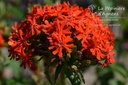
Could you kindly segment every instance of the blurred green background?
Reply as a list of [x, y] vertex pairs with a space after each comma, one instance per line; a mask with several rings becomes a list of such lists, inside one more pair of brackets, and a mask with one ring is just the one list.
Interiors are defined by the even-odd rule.
[[[94, 12], [103, 13], [117, 13], [117, 17], [116, 15], [109, 15], [107, 16], [104, 14], [101, 15], [101, 19], [103, 19], [105, 23], [109, 23], [109, 26], [113, 28], [113, 33], [114, 31], [116, 40], [115, 42], [115, 49], [116, 53], [115, 57], [116, 61], [113, 65], [110, 65], [102, 69], [101, 67], [95, 66], [90, 67], [84, 71], [85, 76], [86, 85], [128, 85], [128, 37], [128, 4], [128, 0], [0, 0], [0, 32], [3, 37], [4, 41], [4, 46], [0, 47], [0, 85], [49, 85], [49, 84], [45, 77], [43, 72], [44, 70], [43, 66], [42, 61], [38, 62], [38, 72], [36, 73], [29, 69], [30, 68], [24, 69], [20, 67], [20, 62], [18, 61], [10, 60], [8, 57], [8, 45], [7, 43], [9, 35], [10, 35], [11, 27], [15, 21], [19, 22], [24, 19], [25, 19], [27, 12], [30, 11], [32, 6], [37, 4], [44, 5], [51, 5], [56, 4], [59, 2], [69, 1], [72, 5], [74, 4], [78, 4], [78, 5], [83, 7], [84, 8], [89, 7], [87, 6], [91, 7]], [[106, 6], [111, 7], [121, 7], [125, 9], [123, 10], [109, 10], [105, 9]], [[71, 85], [69, 81], [67, 80], [66, 79], [67, 84], [65, 85]], [[104, 8], [104, 10], [100, 10], [99, 8]], [[56, 85], [60, 85], [59, 83]]]

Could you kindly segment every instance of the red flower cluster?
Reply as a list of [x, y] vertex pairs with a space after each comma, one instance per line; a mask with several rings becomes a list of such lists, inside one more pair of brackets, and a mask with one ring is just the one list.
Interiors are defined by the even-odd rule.
[[4, 46], [4, 41], [3, 36], [3, 32], [4, 31], [0, 30], [0, 47]]
[[[32, 61], [35, 55], [43, 55], [47, 54], [45, 52], [51, 50], [49, 51], [53, 53], [51, 54], [59, 57], [59, 59], [63, 59], [65, 55], [65, 54], [69, 54], [73, 52], [72, 48], [77, 47], [80, 49], [76, 49], [79, 51], [85, 54], [82, 56], [86, 58], [86, 57], [95, 56], [98, 61], [102, 60], [106, 60], [105, 61], [102, 66], [105, 66], [109, 64], [114, 63], [114, 59], [113, 57], [115, 53], [114, 50], [114, 40], [112, 31], [108, 27], [108, 26], [103, 24], [101, 19], [100, 18], [96, 13], [92, 13], [90, 9], [88, 8], [84, 9], [77, 6], [78, 5], [71, 6], [66, 3], [62, 3], [64, 4], [60, 4], [53, 6], [43, 6], [42, 8], [39, 6], [34, 6], [31, 12], [29, 12], [25, 20], [23, 21], [18, 25], [17, 21], [13, 27], [12, 25], [13, 30], [10, 35], [8, 45], [9, 43], [10, 47], [9, 50], [11, 59], [21, 60], [22, 61], [21, 66], [27, 67], [26, 66], [27, 63], [30, 67], [32, 65]], [[42, 50], [44, 51], [42, 53], [41, 49]], [[75, 42], [79, 42], [79, 43], [75, 43]], [[80, 43], [80, 47], [79, 46]]]

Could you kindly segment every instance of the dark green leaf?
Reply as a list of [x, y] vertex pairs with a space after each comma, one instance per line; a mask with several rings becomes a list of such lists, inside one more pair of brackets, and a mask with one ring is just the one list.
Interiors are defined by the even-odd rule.
[[45, 56], [41, 56], [38, 60], [39, 61], [43, 59], [44, 57]]
[[55, 74], [54, 83], [56, 83], [56, 81], [58, 77], [58, 76], [60, 73], [63, 66], [64, 65], [58, 65], [58, 67], [56, 69]]
[[85, 80], [83, 75], [81, 71], [79, 71], [79, 73], [84, 84], [85, 84]]
[[56, 58], [54, 61], [47, 65], [47, 66], [44, 73], [45, 73], [46, 77], [50, 83], [52, 85], [54, 85], [52, 79], [50, 75], [49, 68], [51, 66], [56, 63]]
[[55, 60], [51, 62], [51, 63], [46, 66], [46, 69], [49, 69], [49, 67], [57, 63], [57, 59], [55, 59]]
[[72, 69], [67, 67], [65, 70], [65, 74], [66, 76], [70, 81], [72, 85], [81, 85], [81, 81], [80, 76], [76, 73], [74, 73]]
[[50, 75], [49, 69], [46, 69], [44, 73], [45, 73], [46, 77], [50, 83], [52, 85], [54, 85], [52, 81], [52, 79]]

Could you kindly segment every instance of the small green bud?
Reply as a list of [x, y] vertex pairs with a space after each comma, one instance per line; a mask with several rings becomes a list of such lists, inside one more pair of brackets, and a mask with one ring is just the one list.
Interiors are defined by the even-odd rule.
[[71, 69], [77, 70], [77, 66], [75, 65], [70, 66], [73, 68]]
[[71, 75], [70, 78], [73, 79], [76, 77], [73, 75]]
[[88, 67], [91, 63], [91, 60], [86, 60], [86, 64]]
[[71, 55], [69, 54], [67, 54], [68, 58], [71, 58]]
[[77, 79], [75, 82], [75, 84], [80, 85], [81, 83], [80, 79]]
[[90, 65], [91, 64], [91, 60], [82, 60], [81, 63], [82, 67], [85, 67]]

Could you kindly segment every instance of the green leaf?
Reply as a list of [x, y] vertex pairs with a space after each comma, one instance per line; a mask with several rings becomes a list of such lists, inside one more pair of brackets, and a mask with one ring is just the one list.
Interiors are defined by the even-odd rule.
[[56, 81], [63, 67], [63, 63], [62, 65], [58, 65], [55, 72], [54, 83], [56, 83]]
[[122, 81], [123, 80], [118, 80], [114, 78], [111, 80], [110, 81], [110, 85], [126, 85], [126, 82]]
[[53, 5], [52, 0], [46, 0], [46, 4], [48, 5], [52, 5], [52, 3]]
[[56, 59], [45, 67], [47, 68], [45, 69], [49, 69], [49, 67], [56, 64], [57, 63], [57, 59]]
[[5, 14], [6, 11], [5, 8], [6, 7], [4, 2], [2, 1], [0, 1], [0, 18], [2, 18]]
[[51, 75], [50, 74], [49, 69], [46, 69], [44, 73], [45, 73], [46, 77], [50, 83], [52, 85], [54, 85], [52, 81]]
[[85, 84], [85, 80], [83, 75], [81, 70], [80, 72], [79, 70], [79, 73], [84, 84]]
[[50, 83], [52, 85], [54, 85], [53, 81], [50, 75], [49, 69], [50, 65], [51, 67], [52, 65], [57, 63], [57, 59], [54, 60], [54, 61], [47, 65], [47, 66], [44, 73], [45, 73], [46, 77]]
[[20, 19], [22, 19], [24, 16], [23, 12], [24, 14], [23, 10], [22, 10], [16, 6], [11, 6], [11, 5], [7, 7], [8, 14], [14, 17], [16, 17]]
[[128, 77], [128, 71], [120, 65], [118, 64], [112, 64], [114, 65], [110, 65], [110, 67], [112, 70], [117, 72], [125, 78]]
[[42, 57], [38, 56], [36, 57], [41, 57], [37, 60], [39, 61], [43, 59], [44, 57], [45, 56], [40, 56]]
[[100, 0], [101, 5], [104, 6], [113, 6], [114, 5], [114, 1], [112, 0], [111, 1], [105, 0]]
[[65, 70], [65, 74], [66, 76], [70, 81], [72, 85], [81, 85], [81, 80], [79, 75], [77, 74], [79, 73], [74, 73], [72, 69], [69, 67], [68, 66]]
[[116, 79], [112, 79], [111, 81], [111, 85], [118, 85], [118, 81]]

